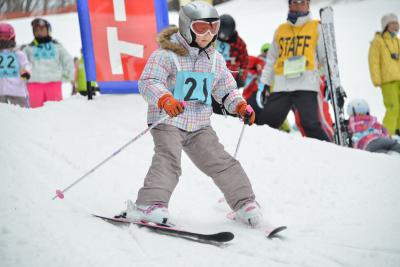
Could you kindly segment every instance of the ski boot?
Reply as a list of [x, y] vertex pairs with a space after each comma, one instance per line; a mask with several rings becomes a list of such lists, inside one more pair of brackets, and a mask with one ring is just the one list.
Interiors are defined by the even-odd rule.
[[126, 218], [130, 220], [137, 221], [151, 222], [162, 225], [169, 225], [169, 214], [168, 210], [166, 206], [158, 203], [150, 205], [138, 205], [133, 203], [132, 201], [128, 200], [126, 214]]
[[263, 221], [263, 217], [261, 213], [260, 208], [257, 202], [253, 201], [252, 201], [243, 205], [240, 209], [236, 211], [236, 218], [240, 221], [254, 228], [261, 225]]

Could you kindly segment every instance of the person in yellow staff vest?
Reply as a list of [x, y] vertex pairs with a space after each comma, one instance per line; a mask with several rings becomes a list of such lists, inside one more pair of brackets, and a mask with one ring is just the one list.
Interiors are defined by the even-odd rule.
[[386, 108], [386, 112], [383, 123], [390, 135], [400, 135], [400, 57], [400, 41], [398, 37], [399, 27], [398, 17], [394, 14], [386, 14], [381, 18], [382, 28], [382, 32], [377, 32], [374, 39], [371, 44], [369, 51], [369, 66], [372, 83], [377, 87], [381, 87], [384, 104]]
[[[260, 124], [266, 124], [274, 128], [278, 128], [281, 126], [292, 107], [297, 110], [306, 136], [326, 141], [330, 141], [321, 124], [321, 116], [318, 106], [318, 96], [320, 88], [320, 75], [318, 69], [320, 63], [326, 64], [326, 60], [321, 27], [318, 20], [312, 20], [310, 14], [310, 0], [289, 0], [289, 9], [287, 21], [279, 26], [275, 33], [271, 47], [268, 52], [267, 59], [261, 77], [261, 82], [265, 85], [260, 87], [261, 93], [258, 101], [264, 103], [261, 118]], [[271, 93], [271, 87], [273, 87], [273, 92]]]

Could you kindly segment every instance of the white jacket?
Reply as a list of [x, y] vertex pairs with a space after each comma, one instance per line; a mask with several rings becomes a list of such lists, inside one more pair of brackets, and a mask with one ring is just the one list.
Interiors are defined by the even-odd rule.
[[[325, 48], [323, 41], [321, 25], [318, 25], [318, 37], [317, 48], [315, 52], [315, 67], [313, 71], [307, 70], [298, 78], [287, 79], [284, 75], [275, 75], [274, 70], [274, 66], [279, 54], [279, 47], [276, 38], [276, 31], [275, 33], [271, 48], [268, 51], [266, 63], [262, 72], [261, 81], [263, 83], [273, 87], [273, 92], [291, 92], [301, 90], [319, 92], [320, 84], [320, 74], [317, 66], [320, 64], [325, 67], [326, 63]], [[298, 18], [296, 24], [293, 24], [289, 21], [287, 22], [295, 26], [299, 26], [303, 25], [311, 20], [311, 15]]]
[[73, 59], [63, 46], [56, 41], [52, 40], [52, 44], [54, 45], [55, 55], [53, 58], [39, 58], [34, 56], [35, 47], [42, 45], [34, 41], [30, 44], [24, 47], [23, 50], [27, 56], [29, 61], [32, 65], [32, 74], [29, 82], [38, 82], [43, 83], [61, 81], [74, 81], [74, 68]]

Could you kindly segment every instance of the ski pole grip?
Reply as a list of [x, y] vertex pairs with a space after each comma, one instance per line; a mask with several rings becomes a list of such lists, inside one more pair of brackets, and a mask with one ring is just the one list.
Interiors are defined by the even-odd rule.
[[186, 105], [186, 101], [182, 100], [181, 102], [180, 100], [181, 106], [182, 104], [183, 109], [185, 109], [187, 104]]
[[250, 106], [252, 105], [247, 105], [245, 111], [247, 116], [248, 115], [249, 115], [253, 113], [254, 111], [252, 107]]

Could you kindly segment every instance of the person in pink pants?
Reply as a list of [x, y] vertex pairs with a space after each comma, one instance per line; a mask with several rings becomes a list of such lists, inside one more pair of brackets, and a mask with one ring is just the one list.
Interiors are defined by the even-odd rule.
[[61, 44], [59, 43], [51, 37], [51, 26], [49, 22], [41, 18], [36, 18], [31, 23], [34, 36], [34, 40], [30, 44], [25, 46], [23, 49], [32, 65], [32, 76], [28, 84], [28, 90], [30, 98], [30, 107], [35, 108], [43, 106], [46, 101], [62, 101], [62, 81], [69, 82], [74, 81], [74, 68], [73, 59]]

